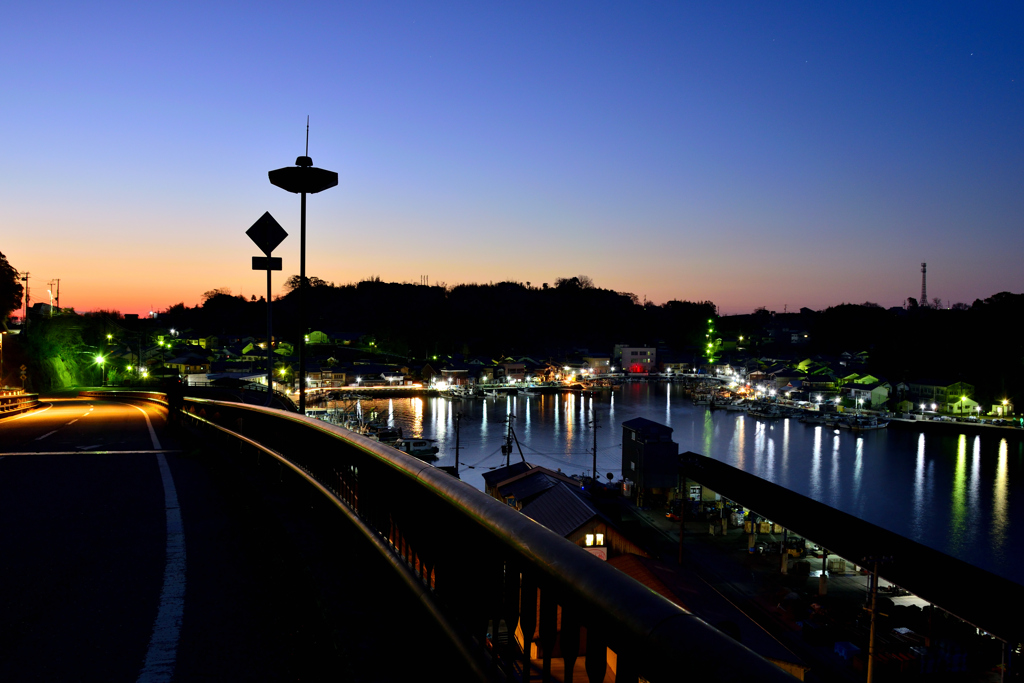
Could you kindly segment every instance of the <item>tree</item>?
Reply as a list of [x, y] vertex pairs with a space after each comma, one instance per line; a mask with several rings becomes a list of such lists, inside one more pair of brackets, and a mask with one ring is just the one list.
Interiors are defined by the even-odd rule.
[[230, 288], [221, 287], [204, 292], [201, 299], [205, 302], [209, 300], [218, 296], [230, 296], [231, 292]]
[[[295, 274], [286, 279], [282, 286], [289, 292], [296, 291], [300, 287], [301, 279], [299, 275]], [[306, 277], [307, 286], [311, 288], [327, 286], [329, 283], [323, 279], [313, 276]], [[376, 282], [380, 281], [378, 276]]]
[[17, 270], [10, 265], [4, 255], [0, 252], [0, 323], [5, 325], [7, 317], [11, 312], [20, 308], [22, 303], [23, 287], [20, 283]]

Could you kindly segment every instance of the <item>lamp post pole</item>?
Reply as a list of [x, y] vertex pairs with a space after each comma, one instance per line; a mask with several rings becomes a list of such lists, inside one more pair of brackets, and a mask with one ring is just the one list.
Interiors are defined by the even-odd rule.
[[308, 120], [307, 133], [306, 156], [297, 157], [295, 166], [277, 169], [269, 172], [269, 179], [272, 184], [285, 190], [301, 195], [300, 216], [300, 268], [298, 345], [299, 343], [299, 412], [304, 415], [306, 403], [305, 386], [306, 369], [305, 364], [305, 340], [306, 330], [305, 303], [307, 284], [305, 269], [306, 223], [306, 195], [320, 192], [338, 185], [338, 173], [314, 167], [308, 153]]

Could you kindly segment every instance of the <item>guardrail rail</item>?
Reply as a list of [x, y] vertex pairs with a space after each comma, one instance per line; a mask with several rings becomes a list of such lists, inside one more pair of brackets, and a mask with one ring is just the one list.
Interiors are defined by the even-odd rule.
[[192, 422], [206, 429], [211, 443], [216, 440], [241, 453], [261, 457], [267, 454], [318, 490], [346, 515], [388, 560], [483, 680], [528, 680], [523, 671], [550, 681], [554, 664], [567, 682], [580, 661], [589, 681], [793, 681], [792, 677], [734, 640], [580, 548], [478, 490], [421, 461], [355, 433], [321, 421], [273, 409], [186, 397], [181, 408]]
[[36, 407], [39, 403], [38, 398], [38, 394], [32, 393], [26, 393], [19, 391], [0, 391], [0, 417], [26, 411]]

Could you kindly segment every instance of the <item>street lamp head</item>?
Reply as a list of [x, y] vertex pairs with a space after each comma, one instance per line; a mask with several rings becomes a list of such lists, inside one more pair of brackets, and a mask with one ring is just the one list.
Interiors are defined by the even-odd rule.
[[270, 182], [274, 185], [289, 192], [313, 194], [335, 187], [338, 183], [338, 173], [312, 166], [312, 161], [310, 157], [299, 157], [296, 161], [297, 166], [281, 168], [268, 172]]

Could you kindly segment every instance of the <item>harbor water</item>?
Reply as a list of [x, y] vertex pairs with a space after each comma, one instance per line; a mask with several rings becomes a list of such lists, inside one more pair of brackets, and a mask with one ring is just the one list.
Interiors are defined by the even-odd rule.
[[[993, 435], [925, 430], [907, 426], [858, 433], [790, 419], [759, 420], [741, 412], [713, 411], [703, 405], [694, 405], [679, 383], [635, 382], [588, 397], [577, 394], [516, 395], [454, 401], [442, 397], [362, 400], [355, 407], [361, 416], [402, 428], [405, 435], [435, 439], [440, 452], [436, 465], [455, 465], [455, 417], [460, 413], [460, 477], [481, 490], [484, 472], [506, 464], [502, 449], [508, 430], [508, 415], [526, 461], [570, 474], [590, 474], [596, 425], [598, 471], [603, 480], [621, 478], [622, 423], [639, 416], [670, 426], [681, 452], [690, 451], [707, 455], [1024, 585], [1023, 553], [1016, 542], [1024, 542], [1024, 432], [992, 429]], [[513, 445], [512, 462], [520, 460], [519, 450]]]

